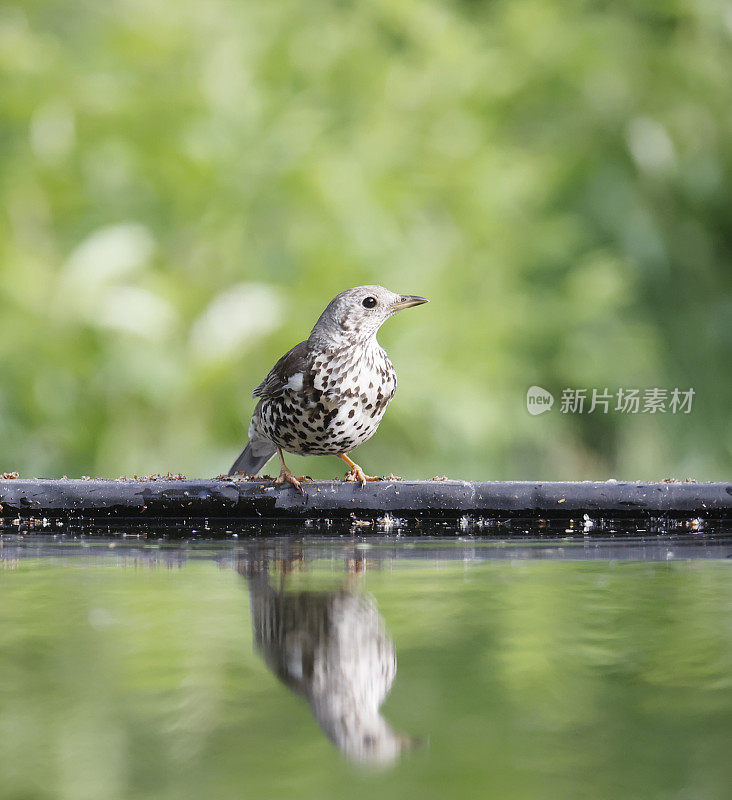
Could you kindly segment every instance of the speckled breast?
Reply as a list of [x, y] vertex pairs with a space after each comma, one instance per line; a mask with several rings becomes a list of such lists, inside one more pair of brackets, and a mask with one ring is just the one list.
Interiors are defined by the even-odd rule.
[[396, 373], [386, 353], [378, 344], [361, 349], [351, 348], [340, 351], [316, 355], [311, 372], [302, 383], [301, 389], [295, 381], [293, 388], [287, 388], [281, 396], [262, 402], [258, 408], [258, 429], [266, 436], [287, 451], [305, 455], [324, 455], [348, 452], [368, 440], [375, 432], [396, 389]]

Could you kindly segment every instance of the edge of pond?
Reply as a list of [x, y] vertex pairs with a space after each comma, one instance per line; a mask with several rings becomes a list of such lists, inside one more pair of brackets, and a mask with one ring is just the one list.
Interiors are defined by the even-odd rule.
[[272, 480], [182, 479], [149, 480], [23, 479], [0, 480], [0, 520], [6, 523], [14, 518], [40, 517], [102, 519], [173, 517], [182, 518], [221, 518], [247, 520], [284, 519], [298, 520], [354, 517], [372, 519], [388, 514], [406, 520], [430, 519], [458, 519], [466, 515], [488, 518], [526, 517], [561, 518], [586, 514], [592, 517], [637, 518], [666, 515], [677, 519], [704, 518], [729, 519], [732, 506], [732, 483], [594, 481], [578, 482], [522, 481], [518, 482], [433, 480], [429, 481], [386, 480], [360, 485], [343, 481], [304, 481], [302, 495], [289, 485], [275, 486]]

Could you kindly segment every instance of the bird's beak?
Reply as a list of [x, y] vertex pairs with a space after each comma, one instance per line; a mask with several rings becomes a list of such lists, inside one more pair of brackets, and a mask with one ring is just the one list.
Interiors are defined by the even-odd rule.
[[399, 301], [398, 301], [392, 306], [396, 310], [400, 310], [429, 302], [429, 299], [419, 296], [411, 296], [401, 296]]

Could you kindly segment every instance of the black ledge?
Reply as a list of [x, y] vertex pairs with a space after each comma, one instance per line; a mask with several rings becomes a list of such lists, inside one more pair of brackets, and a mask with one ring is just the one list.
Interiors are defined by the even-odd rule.
[[304, 495], [289, 485], [275, 486], [270, 479], [235, 481], [220, 479], [94, 480], [80, 479], [42, 480], [9, 479], [0, 481], [0, 517], [5, 519], [39, 517], [100, 519], [142, 517], [236, 518], [241, 519], [284, 518], [307, 519], [381, 516], [386, 513], [404, 519], [427, 518], [458, 518], [468, 514], [484, 517], [569, 517], [585, 513], [594, 517], [616, 517], [729, 518], [732, 507], [732, 483], [624, 482], [476, 482], [447, 480], [370, 482], [363, 487], [342, 481], [303, 481]]

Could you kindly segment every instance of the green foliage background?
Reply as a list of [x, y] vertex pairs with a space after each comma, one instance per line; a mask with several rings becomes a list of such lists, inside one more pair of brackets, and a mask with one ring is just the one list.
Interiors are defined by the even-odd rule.
[[[225, 471], [244, 442], [252, 389], [284, 351], [305, 336], [328, 299], [345, 287], [374, 281], [433, 301], [390, 322], [379, 336], [399, 371], [400, 389], [376, 437], [357, 453], [367, 472], [482, 478], [725, 478], [730, 465], [732, 191], [732, 14], [718, 0], [633, 0], [623, 4], [574, 0], [419, 1], [225, 0], [26, 0], [0, 6], [0, 469], [44, 476], [182, 471], [197, 476]], [[691, 415], [633, 415], [527, 415], [524, 392], [535, 383], [559, 395], [563, 387], [693, 387], [697, 393]], [[293, 469], [329, 477], [341, 471], [334, 459], [292, 460]]]

